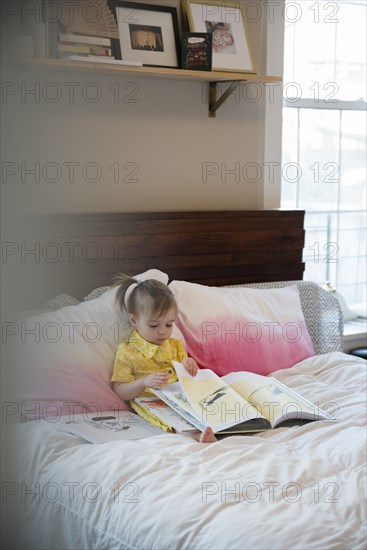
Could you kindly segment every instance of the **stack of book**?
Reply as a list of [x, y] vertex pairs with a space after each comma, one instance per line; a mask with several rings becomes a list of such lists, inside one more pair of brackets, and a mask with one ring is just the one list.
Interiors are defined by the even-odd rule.
[[83, 0], [76, 2], [70, 2], [70, 0], [59, 0], [60, 4], [60, 23], [67, 33], [73, 33], [118, 39], [119, 35], [117, 22], [114, 14], [110, 8], [107, 0], [98, 0], [98, 2], [91, 2], [88, 0]]
[[81, 59], [103, 61], [110, 59], [114, 59], [111, 48], [111, 39], [107, 37], [90, 36], [83, 34], [77, 34], [59, 33], [58, 50], [58, 57], [62, 59], [75, 59], [75, 57]]
[[116, 17], [108, 4], [108, 0], [100, 0], [94, 3], [86, 0], [71, 4], [69, 0], [58, 0], [60, 17], [58, 21], [47, 26], [47, 37], [48, 49], [46, 57], [78, 61], [87, 61], [141, 66], [142, 62], [133, 62], [115, 59], [116, 43], [119, 39], [119, 32]]
[[50, 57], [56, 57], [60, 59], [67, 59], [95, 61], [112, 61], [114, 58], [112, 44], [112, 39], [118, 38], [118, 30], [116, 20], [108, 5], [107, 0], [101, 0], [97, 3], [89, 3], [84, 0], [72, 5], [66, 0], [58, 0], [59, 12], [59, 18], [56, 25], [51, 26], [50, 32], [51, 46], [51, 53]]

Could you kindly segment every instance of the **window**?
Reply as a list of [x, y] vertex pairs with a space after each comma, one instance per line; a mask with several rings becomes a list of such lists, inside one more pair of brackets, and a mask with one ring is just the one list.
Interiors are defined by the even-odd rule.
[[282, 207], [306, 209], [306, 239], [304, 257], [306, 265], [305, 278], [322, 283], [329, 280], [345, 298], [349, 306], [366, 302], [366, 106], [366, 2], [359, 0], [337, 1], [311, 1], [293, 2], [286, 0], [285, 15], [283, 139], [282, 180]]

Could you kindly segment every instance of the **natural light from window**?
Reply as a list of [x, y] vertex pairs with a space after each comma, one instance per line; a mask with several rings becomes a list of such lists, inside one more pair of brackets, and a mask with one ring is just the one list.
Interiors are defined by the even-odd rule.
[[317, 281], [322, 284], [329, 280], [351, 307], [366, 303], [366, 51], [366, 2], [361, 0], [335, 1], [286, 1], [285, 17], [284, 80], [282, 187], [282, 207], [306, 209], [306, 237], [304, 259], [306, 266], [304, 279]]

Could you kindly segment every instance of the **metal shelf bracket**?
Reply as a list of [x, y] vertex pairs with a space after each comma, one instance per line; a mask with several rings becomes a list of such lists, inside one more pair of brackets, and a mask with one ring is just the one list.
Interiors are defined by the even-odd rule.
[[[226, 100], [232, 93], [238, 84], [239, 86], [239, 81], [231, 81], [229, 86], [218, 99], [217, 96], [217, 88], [218, 82], [209, 82], [209, 117], [212, 118], [216, 117], [216, 112], [218, 109]], [[224, 84], [221, 81], [220, 84]]]

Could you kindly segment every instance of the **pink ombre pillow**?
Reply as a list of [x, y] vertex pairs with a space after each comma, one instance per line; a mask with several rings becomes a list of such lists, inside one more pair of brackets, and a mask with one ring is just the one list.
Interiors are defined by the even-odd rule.
[[306, 358], [315, 355], [311, 339], [308, 332], [302, 310], [297, 285], [283, 288], [260, 289], [246, 288], [218, 288], [180, 281], [173, 281], [168, 285], [175, 295], [179, 308], [177, 323], [185, 338], [188, 354], [196, 360], [200, 368], [209, 368], [221, 376], [231, 372], [244, 370], [264, 375], [281, 369], [285, 369]]

